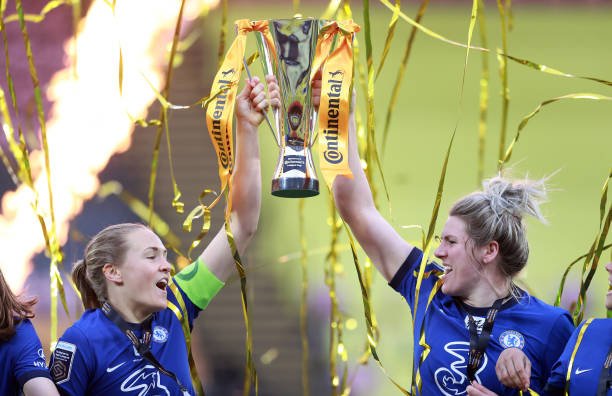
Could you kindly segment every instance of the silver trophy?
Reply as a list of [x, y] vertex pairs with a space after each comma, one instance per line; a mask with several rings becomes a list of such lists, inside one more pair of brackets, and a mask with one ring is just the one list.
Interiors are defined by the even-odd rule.
[[275, 75], [279, 85], [281, 98], [281, 107], [273, 110], [276, 139], [280, 150], [279, 158], [272, 182], [272, 194], [281, 197], [298, 198], [319, 195], [319, 182], [317, 178], [310, 149], [313, 141], [313, 133], [317, 116], [312, 102], [310, 81], [311, 69], [315, 55], [319, 31], [325, 21], [308, 18], [287, 19], [269, 20], [268, 24], [273, 43], [269, 43], [261, 32], [256, 34], [258, 47], [260, 52], [265, 73]]

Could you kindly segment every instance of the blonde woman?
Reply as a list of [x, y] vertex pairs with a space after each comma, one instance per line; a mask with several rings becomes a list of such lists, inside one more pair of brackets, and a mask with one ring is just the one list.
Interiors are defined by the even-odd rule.
[[[527, 264], [529, 250], [523, 219], [526, 214], [541, 219], [539, 205], [545, 194], [543, 181], [513, 181], [498, 177], [484, 182], [484, 188], [460, 199], [453, 205], [440, 237], [440, 244], [435, 253], [441, 264], [428, 263], [416, 307], [416, 287], [417, 275], [423, 252], [403, 239], [379, 212], [374, 204], [369, 185], [361, 166], [356, 144], [355, 122], [352, 114], [349, 129], [349, 162], [354, 178], [336, 177], [332, 191], [339, 212], [377, 269], [393, 288], [405, 298], [411, 310], [417, 310], [413, 339], [415, 347], [412, 358], [422, 380], [416, 391], [418, 395], [465, 395], [471, 390], [470, 383], [480, 383], [499, 395], [513, 395], [528, 387], [540, 392], [573, 329], [572, 319], [566, 311], [546, 304], [515, 285], [513, 279]], [[420, 363], [424, 348], [418, 344], [422, 333], [430, 348], [429, 355]], [[500, 377], [521, 378], [517, 382], [502, 384]], [[403, 160], [406, 167], [423, 165], [412, 164], [408, 154]], [[315, 80], [312, 91], [320, 92], [321, 80]], [[406, 147], [407, 154], [412, 148]]]

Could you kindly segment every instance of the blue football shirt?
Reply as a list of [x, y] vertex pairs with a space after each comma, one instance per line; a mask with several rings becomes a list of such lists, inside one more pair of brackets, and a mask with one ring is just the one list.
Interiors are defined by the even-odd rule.
[[[426, 310], [428, 298], [441, 274], [441, 268], [430, 262], [426, 267], [420, 290], [414, 328], [414, 363], [419, 369], [422, 380], [421, 395], [445, 395], [450, 396], [467, 395], [466, 388], [469, 384], [467, 368], [470, 340], [468, 324], [468, 312], [472, 315], [480, 332], [489, 308], [476, 308], [458, 304], [457, 300], [437, 290]], [[503, 350], [512, 347], [520, 348], [531, 361], [532, 365], [530, 388], [540, 393], [544, 387], [554, 363], [561, 353], [573, 330], [573, 323], [567, 311], [547, 304], [521, 290], [520, 299], [511, 299], [503, 304], [496, 317], [488, 346], [475, 375], [478, 382], [499, 395], [518, 395], [518, 390], [503, 386], [497, 378], [495, 371], [496, 361]], [[389, 284], [406, 299], [411, 309], [415, 309], [417, 275], [423, 253], [415, 247]], [[425, 339], [431, 350], [419, 368], [419, 362], [423, 349], [419, 344], [422, 329], [424, 329]]]
[[[579, 345], [573, 362], [569, 380], [569, 395], [596, 395], [600, 377], [604, 362], [612, 344], [612, 319], [594, 319], [588, 326]], [[580, 331], [585, 325], [586, 320], [573, 333], [558, 361], [554, 364], [552, 373], [548, 383], [552, 388], [563, 390], [565, 386], [570, 359], [577, 341]], [[612, 396], [612, 389], [608, 389], [607, 396]]]
[[[161, 373], [150, 363], [141, 357], [125, 334], [98, 309], [86, 311], [78, 321], [68, 328], [59, 340], [52, 356], [50, 367], [51, 374], [62, 395], [117, 396], [121, 395], [140, 396], [151, 395], [162, 396], [181, 395], [180, 388], [172, 378]], [[151, 352], [164, 368], [174, 373], [183, 385], [187, 387], [191, 396], [195, 394], [191, 381], [187, 347], [180, 321], [171, 309], [167, 308], [154, 314], [152, 324], [152, 333]], [[200, 310], [179, 287], [187, 312], [190, 329]], [[168, 286], [168, 300], [175, 305], [179, 306], [174, 295]], [[140, 324], [134, 324], [133, 332], [140, 338], [142, 333]]]
[[43, 349], [34, 327], [29, 319], [24, 319], [15, 328], [16, 332], [10, 340], [0, 343], [0, 395], [7, 396], [20, 395], [23, 386], [29, 379], [40, 377], [50, 378], [47, 368]]

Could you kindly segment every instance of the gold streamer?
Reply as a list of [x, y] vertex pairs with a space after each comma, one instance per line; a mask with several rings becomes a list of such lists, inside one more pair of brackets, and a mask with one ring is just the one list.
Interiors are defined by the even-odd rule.
[[568, 364], [568, 370], [566, 374], [565, 388], [564, 391], [565, 396], [568, 396], [570, 376], [572, 371], [576, 353], [585, 333], [587, 328], [593, 320], [593, 318], [589, 318], [582, 327], [579, 333], [573, 350]]
[[[234, 237], [229, 225], [229, 219], [230, 213], [228, 209], [226, 213], [225, 230], [232, 253], [237, 271], [240, 277], [241, 289], [241, 298], [243, 311], [243, 315], [246, 331], [245, 347], [246, 349], [246, 358], [245, 375], [243, 391], [243, 396], [250, 396], [251, 384], [254, 384], [256, 396], [258, 395], [258, 377], [254, 363], [253, 354], [252, 329], [251, 327], [250, 314], [248, 310], [247, 291], [247, 283], [245, 270], [235, 244]], [[229, 204], [229, 198], [227, 200]]]
[[503, 157], [499, 160], [498, 169], [501, 171], [503, 167], [510, 159], [513, 151], [514, 146], [520, 137], [522, 129], [526, 126], [530, 119], [540, 112], [544, 106], [561, 100], [570, 99], [602, 100], [612, 100], [612, 97], [609, 97], [592, 93], [576, 93], [562, 96], [547, 100], [539, 104], [533, 111], [523, 118], [518, 127], [517, 132], [513, 140], [508, 147]]
[[[590, 253], [585, 253], [577, 258], [568, 265], [565, 270], [563, 274], [557, 294], [555, 301], [554, 306], [560, 306], [561, 302], [561, 299], [567, 277], [572, 267], [581, 260], [587, 258]], [[609, 245], [604, 246], [602, 252], [612, 247], [612, 244], [607, 244]]]
[[[603, 84], [608, 86], [612, 86], [612, 82], [602, 79], [585, 76], [578, 76], [563, 72], [556, 69], [527, 60], [519, 58], [503, 52], [498, 49], [497, 53], [520, 64], [545, 73], [563, 77], [583, 79]], [[399, 16], [407, 22], [429, 36], [440, 41], [456, 46], [469, 49], [487, 52], [491, 52], [490, 49], [463, 44], [449, 39], [429, 29], [415, 21], [400, 11]], [[380, 0], [380, 2], [392, 11], [393, 11], [394, 7], [388, 0]]]
[[354, 240], [348, 228], [345, 223], [345, 227], [349, 240], [357, 275], [361, 290], [364, 309], [364, 313], [366, 322], [367, 339], [371, 354], [384, 374], [396, 388], [406, 396], [410, 396], [410, 392], [405, 389], [387, 373], [378, 355], [376, 348], [375, 326], [372, 317], [372, 311], [368, 291], [365, 285], [364, 278], [360, 267]]
[[310, 396], [309, 375], [309, 354], [308, 325], [308, 259], [308, 253], [305, 226], [305, 200], [300, 198], [298, 207], [299, 219], [299, 229], [301, 250], [300, 257], [300, 261], [302, 273], [302, 289], [300, 307], [300, 329], [302, 352], [302, 396]]
[[[487, 129], [488, 103], [489, 95], [488, 96], [489, 77], [488, 54], [483, 52], [481, 55], [481, 63], [482, 67], [480, 81], [479, 116], [479, 121], [478, 134], [479, 138], [478, 151], [478, 163], [477, 186], [484, 178], [485, 146], [486, 141]], [[479, 0], [478, 16], [480, 39], [483, 47], [488, 47], [487, 41], [486, 22], [486, 15], [484, 11], [484, 2]]]
[[[384, 157], [391, 118], [395, 108], [404, 76], [415, 38], [418, 30], [414, 25], [411, 30], [410, 35], [407, 41], [403, 56], [397, 75], [389, 103], [387, 111], [383, 133], [382, 144], [382, 154]], [[416, 15], [415, 20], [416, 22], [420, 22], [424, 15], [430, 0], [423, 0]]]
[[203, 219], [199, 233], [190, 245], [188, 252], [188, 258], [192, 261], [191, 255], [192, 251], [200, 244], [202, 240], [209, 232], [211, 224], [211, 210], [219, 201], [222, 194], [219, 194], [215, 200], [209, 205], [203, 204], [203, 199], [210, 194], [216, 194], [211, 189], [206, 189], [199, 195], [199, 205], [194, 208], [188, 215], [183, 223], [183, 230], [186, 232], [191, 232], [193, 220], [202, 217]]
[[[581, 323], [584, 313], [584, 307], [586, 303], [586, 293], [594, 275], [598, 265], [612, 220], [612, 206], [611, 204], [605, 217], [604, 216], [604, 211], [600, 211], [600, 223], [599, 232], [592, 245], [586, 260], [585, 260], [582, 271], [580, 291], [576, 307], [573, 313], [575, 324]], [[612, 170], [611, 168], [602, 190], [602, 196], [600, 202], [600, 208], [606, 206], [607, 198], [607, 193], [609, 182], [612, 177]], [[584, 277], [590, 262], [590, 269], [585, 280]]]
[[38, 120], [41, 130], [41, 140], [47, 177], [47, 188], [49, 196], [49, 216], [51, 221], [50, 228], [47, 230], [41, 214], [38, 215], [45, 235], [46, 244], [51, 261], [50, 263], [51, 289], [51, 319], [50, 334], [51, 340], [57, 339], [57, 298], [59, 294], [65, 309], [67, 305], [65, 301], [63, 283], [60, 276], [55, 276], [59, 266], [63, 262], [63, 257], [57, 236], [51, 179], [50, 162], [47, 138], [46, 124], [42, 102], [42, 97], [38, 77], [34, 63], [30, 40], [25, 22], [23, 8], [21, 0], [16, 0], [16, 8], [19, 18], [19, 22], [28, 61], [30, 75], [34, 89], [34, 95]]
[[[47, 2], [39, 14], [27, 14], [23, 13], [23, 20], [28, 22], [39, 23], [45, 20], [46, 16], [52, 11], [62, 5], [67, 4], [71, 4], [74, 2], [71, 0], [53, 0]], [[19, 21], [20, 17], [18, 10], [18, 13], [9, 15], [5, 18], [5, 22], [7, 23]]]
[[[365, 155], [365, 159], [368, 164], [376, 163], [383, 185], [390, 212], [392, 207], [389, 192], [378, 153], [376, 142], [374, 107], [374, 72], [372, 50], [371, 35], [369, 5], [369, 0], [364, 1], [364, 28], [366, 47], [367, 69], [367, 99], [366, 103], [367, 117], [367, 143]], [[369, 180], [371, 183], [371, 174]]]
[[218, 58], [217, 65], [217, 69], [221, 68], [224, 59], [225, 49], [225, 44], [227, 35], [228, 25], [228, 0], [222, 0], [222, 13], [220, 34], [219, 41]]
[[188, 318], [186, 314], [187, 311], [184, 300], [175, 282], [174, 282], [172, 277], [169, 286], [171, 291], [179, 304], [178, 308], [168, 300], [168, 306], [175, 314], [181, 323], [181, 325], [185, 339], [188, 353], [188, 358], [190, 369], [191, 380], [197, 395], [200, 396], [204, 396], [204, 391], [196, 369], [196, 367], [192, 352], [191, 343], [191, 332], [189, 327]]
[[339, 265], [337, 250], [340, 226], [340, 221], [337, 217], [336, 211], [330, 193], [330, 213], [329, 222], [331, 226], [331, 239], [329, 249], [325, 260], [327, 264], [325, 271], [325, 282], [329, 289], [330, 305], [330, 342], [329, 347], [330, 371], [329, 373], [332, 391], [332, 396], [341, 396], [344, 389], [345, 380], [343, 375], [341, 380], [337, 373], [337, 357], [338, 351], [342, 342], [342, 332], [341, 328], [343, 320], [342, 315], [338, 308], [338, 304], [336, 291], [335, 274]]
[[389, 52], [391, 46], [395, 31], [396, 26], [399, 19], [399, 12], [401, 8], [401, 0], [395, 0], [395, 7], [389, 25], [381, 58], [378, 68], [376, 73], [375, 80], [377, 80], [381, 72]]
[[[153, 152], [149, 182], [148, 202], [149, 214], [148, 224], [151, 226], [154, 208], [154, 196], [160, 146], [162, 132], [166, 131], [166, 136], [168, 144], [168, 153], [170, 161], [171, 175], [174, 193], [173, 206], [178, 213], [182, 213], [183, 204], [179, 200], [181, 195], [173, 175], [173, 165], [171, 159], [171, 150], [167, 122], [167, 108], [163, 106], [160, 110], [160, 124], [157, 128]], [[170, 89], [170, 85], [172, 80], [172, 74], [174, 67], [174, 62], [180, 37], [185, 0], [182, 0], [176, 22], [172, 44], [169, 58], [164, 87], [161, 95], [164, 99], [168, 97]]]
[[[500, 132], [500, 141], [498, 153], [498, 159], [502, 158], [504, 151], [507, 127], [509, 104], [508, 70], [507, 65], [506, 58], [498, 54], [497, 59], [498, 59], [500, 75], [502, 83], [502, 90], [501, 94], [502, 102], [502, 114]], [[507, 27], [506, 23], [505, 6], [502, 2], [504, 0], [497, 0], [498, 8], [500, 16], [502, 43], [502, 50], [504, 54], [507, 53]]]

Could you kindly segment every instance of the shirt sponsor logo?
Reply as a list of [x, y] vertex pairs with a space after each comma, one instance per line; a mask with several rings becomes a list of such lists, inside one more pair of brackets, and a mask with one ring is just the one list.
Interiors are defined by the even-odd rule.
[[[446, 396], [450, 396], [467, 395], [466, 388], [470, 383], [465, 373], [467, 372], [467, 358], [469, 351], [469, 342], [461, 341], [448, 342], [444, 347], [445, 351], [454, 357], [454, 361], [450, 365], [450, 367], [441, 367], [436, 370], [434, 374], [435, 383], [442, 394]], [[476, 381], [481, 382], [479, 375], [487, 366], [488, 360], [486, 353], [481, 360], [480, 365], [476, 371], [475, 375]]]
[[575, 373], [577, 375], [587, 372], [591, 371], [593, 369], [584, 369], [576, 368]]
[[525, 345], [525, 341], [523, 335], [517, 331], [511, 330], [506, 330], [500, 335], [499, 340], [500, 344], [505, 348], [516, 348], [523, 349]]
[[75, 353], [77, 348], [76, 345], [62, 341], [59, 341], [53, 353], [53, 362], [50, 371], [54, 381], [58, 385], [70, 380], [71, 371]]
[[159, 371], [153, 365], [146, 365], [146, 366], [134, 372], [127, 378], [123, 381], [120, 388], [123, 393], [128, 393], [136, 391], [139, 392], [138, 396], [152, 395], [159, 396], [171, 396], [169, 390], [161, 384]]
[[168, 330], [163, 327], [159, 326], [155, 326], [153, 329], [153, 341], [160, 343], [163, 343], [167, 341], [168, 337]]

